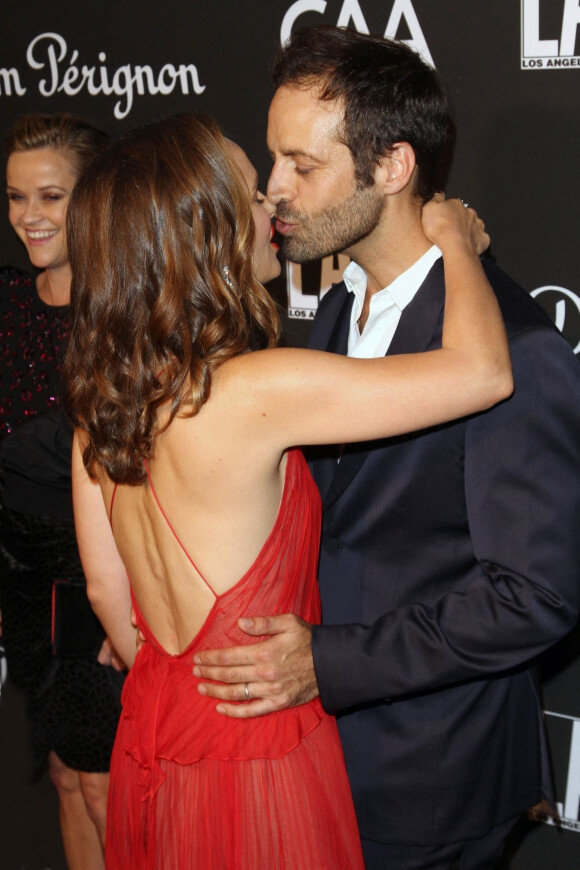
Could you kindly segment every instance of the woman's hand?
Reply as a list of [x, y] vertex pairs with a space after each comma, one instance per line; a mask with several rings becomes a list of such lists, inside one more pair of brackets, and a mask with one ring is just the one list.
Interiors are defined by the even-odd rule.
[[445, 200], [444, 193], [437, 193], [433, 198], [423, 206], [422, 215], [423, 232], [429, 240], [443, 250], [448, 240], [462, 238], [471, 244], [478, 254], [482, 253], [489, 247], [490, 237], [485, 230], [485, 226], [474, 209], [465, 206], [461, 200], [457, 199]]
[[97, 659], [100, 664], [106, 666], [112, 666], [117, 671], [123, 671], [127, 669], [125, 664], [115, 650], [108, 637], [106, 637], [99, 653]]

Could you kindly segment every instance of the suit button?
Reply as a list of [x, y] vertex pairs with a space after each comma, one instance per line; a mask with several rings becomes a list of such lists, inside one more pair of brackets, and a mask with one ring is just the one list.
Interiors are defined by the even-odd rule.
[[339, 550], [343, 550], [343, 545], [340, 541], [335, 538], [331, 536], [325, 535], [322, 539], [322, 547], [329, 553], [335, 553]]

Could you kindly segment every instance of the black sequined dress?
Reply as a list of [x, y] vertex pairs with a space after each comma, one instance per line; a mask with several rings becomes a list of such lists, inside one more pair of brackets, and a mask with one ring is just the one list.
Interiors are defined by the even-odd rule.
[[64, 763], [75, 769], [92, 772], [107, 772], [120, 710], [121, 677], [112, 668], [100, 666], [95, 658], [57, 658], [51, 650], [52, 586], [54, 579], [84, 580], [74, 530], [70, 484], [70, 427], [58, 408], [61, 385], [61, 360], [67, 329], [68, 306], [47, 306], [37, 295], [34, 275], [10, 268], [0, 272], [0, 604], [10, 680], [25, 694], [31, 724], [35, 765], [40, 766], [52, 749]]

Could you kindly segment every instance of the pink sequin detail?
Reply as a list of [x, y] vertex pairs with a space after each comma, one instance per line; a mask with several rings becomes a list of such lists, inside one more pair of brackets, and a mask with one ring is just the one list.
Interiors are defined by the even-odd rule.
[[68, 307], [46, 307], [38, 298], [31, 276], [15, 273], [3, 274], [0, 279], [0, 438], [6, 435], [22, 422], [57, 405], [61, 386], [62, 351], [66, 339]]

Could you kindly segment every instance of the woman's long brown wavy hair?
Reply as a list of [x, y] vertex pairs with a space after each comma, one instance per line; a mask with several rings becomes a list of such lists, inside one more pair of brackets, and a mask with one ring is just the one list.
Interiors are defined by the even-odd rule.
[[227, 144], [216, 122], [203, 116], [177, 115], [130, 132], [88, 167], [75, 187], [67, 210], [67, 239], [72, 272], [70, 341], [66, 359], [67, 407], [75, 425], [89, 435], [82, 459], [92, 477], [100, 466], [116, 483], [141, 484], [146, 480], [143, 460], [151, 456], [155, 435], [159, 433], [158, 411], [163, 404], [170, 412], [164, 430], [178, 413], [194, 416], [209, 397], [212, 373], [222, 362], [245, 352], [276, 344], [279, 334], [279, 320], [274, 303], [254, 276], [252, 266], [254, 227], [247, 188], [230, 156]]

